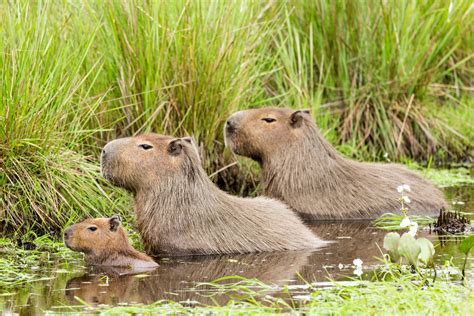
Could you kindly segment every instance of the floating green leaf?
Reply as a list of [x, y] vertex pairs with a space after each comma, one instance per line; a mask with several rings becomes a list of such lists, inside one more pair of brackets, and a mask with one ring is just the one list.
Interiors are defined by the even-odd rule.
[[423, 264], [428, 265], [432, 263], [432, 260], [435, 253], [435, 250], [433, 244], [428, 239], [424, 238], [420, 238], [416, 240], [416, 242], [421, 250], [420, 254], [419, 254], [418, 258]]
[[406, 233], [401, 236], [401, 237], [399, 241], [399, 245], [398, 250], [399, 254], [404, 257], [408, 260], [410, 264], [416, 266], [418, 262], [418, 257], [421, 252], [421, 248], [420, 246], [416, 241], [414, 237], [407, 233]]
[[398, 250], [399, 243], [400, 239], [400, 235], [396, 232], [391, 232], [386, 235], [384, 239], [383, 248], [387, 250], [389, 255], [392, 262], [396, 262], [399, 260], [400, 256]]
[[470, 235], [472, 236], [469, 236], [462, 241], [459, 246], [459, 250], [464, 254], [467, 255], [470, 250], [474, 247], [474, 235]]

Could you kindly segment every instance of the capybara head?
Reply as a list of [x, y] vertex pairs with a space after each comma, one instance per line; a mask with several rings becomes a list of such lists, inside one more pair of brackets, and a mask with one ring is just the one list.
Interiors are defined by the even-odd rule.
[[230, 147], [232, 151], [237, 154], [251, 158], [260, 162], [267, 155], [279, 150], [285, 150], [288, 146], [288, 144], [293, 143], [297, 140], [303, 138], [305, 134], [305, 125], [309, 124], [313, 124], [309, 110], [298, 110], [271, 108], [263, 108], [246, 110], [235, 113], [228, 118], [225, 127], [225, 135], [226, 145]]
[[64, 233], [64, 241], [67, 247], [75, 251], [83, 252], [86, 254], [98, 255], [102, 252], [107, 251], [129, 249], [129, 244], [128, 239], [124, 229], [121, 225], [120, 219], [118, 215], [115, 215], [110, 218], [101, 218], [87, 219], [79, 223], [73, 225], [67, 228]]
[[101, 159], [101, 163], [102, 173], [104, 177], [115, 185], [126, 189], [130, 191], [135, 192], [141, 188], [149, 188], [165, 181], [170, 177], [175, 176], [178, 171], [186, 172], [185, 166], [190, 164], [191, 159], [193, 163], [190, 165], [200, 164], [199, 156], [191, 137], [177, 138], [155, 134], [146, 134], [141, 136], [123, 138], [111, 141], [103, 149]]

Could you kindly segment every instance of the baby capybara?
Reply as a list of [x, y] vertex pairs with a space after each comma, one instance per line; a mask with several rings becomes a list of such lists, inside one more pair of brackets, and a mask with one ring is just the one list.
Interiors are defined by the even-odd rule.
[[406, 183], [412, 188], [410, 213], [420, 215], [435, 215], [446, 205], [441, 191], [416, 173], [399, 164], [365, 163], [348, 159], [340, 155], [323, 137], [311, 117], [309, 110], [298, 110], [271, 108], [243, 110], [230, 116], [226, 123], [225, 130], [226, 144], [237, 154], [248, 157], [258, 162], [262, 168], [263, 195], [282, 200], [303, 217], [309, 219], [368, 219], [375, 218], [387, 212], [396, 212], [400, 209], [399, 194], [396, 187]]
[[130, 244], [126, 233], [124, 229], [121, 225], [119, 217], [115, 215], [110, 218], [103, 218], [87, 219], [79, 223], [73, 225], [67, 228], [64, 233], [64, 241], [67, 247], [75, 251], [83, 252], [85, 255], [85, 260], [86, 264], [91, 265], [118, 266], [136, 269], [157, 267], [158, 265], [152, 258], [134, 249]]
[[209, 179], [203, 168], [196, 148], [191, 138], [178, 138], [153, 134], [113, 140], [104, 147], [102, 157], [102, 172], [104, 177], [116, 185], [132, 192], [135, 198], [135, 211], [138, 227], [147, 252], [153, 254], [180, 255], [240, 253], [305, 249], [313, 249], [321, 246], [325, 243], [317, 238], [289, 208], [279, 201], [264, 197], [254, 198], [242, 198], [230, 195], [220, 190]]

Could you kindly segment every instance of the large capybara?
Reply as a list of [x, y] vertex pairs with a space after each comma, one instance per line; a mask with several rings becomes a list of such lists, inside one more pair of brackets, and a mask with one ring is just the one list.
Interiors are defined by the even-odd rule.
[[308, 110], [299, 110], [268, 108], [243, 110], [230, 116], [226, 123], [225, 130], [226, 144], [237, 154], [248, 157], [258, 162], [262, 168], [263, 194], [283, 201], [304, 218], [309, 219], [370, 219], [375, 218], [387, 212], [397, 212], [400, 208], [400, 195], [397, 191], [398, 185], [407, 184], [411, 187], [410, 214], [425, 215], [435, 215], [446, 205], [441, 191], [414, 172], [399, 164], [367, 163], [354, 161], [343, 157], [326, 141], [319, 131]]
[[230, 195], [217, 188], [210, 180], [202, 167], [196, 147], [190, 138], [176, 138], [154, 134], [118, 139], [110, 142], [104, 147], [102, 155], [102, 172], [104, 177], [116, 185], [133, 192], [135, 199], [135, 211], [138, 228], [147, 252], [152, 254], [183, 255], [241, 253], [306, 249], [314, 249], [322, 246], [325, 242], [316, 237], [288, 207], [280, 202], [266, 197], [252, 198], [242, 198]]
[[64, 233], [64, 241], [67, 247], [75, 251], [83, 252], [85, 255], [85, 262], [89, 265], [98, 265], [127, 267], [133, 270], [147, 269], [159, 266], [153, 259], [143, 253], [139, 252], [130, 245], [127, 235], [121, 224], [118, 216], [115, 215], [110, 218], [103, 218], [87, 219], [79, 223], [73, 225], [67, 228]]

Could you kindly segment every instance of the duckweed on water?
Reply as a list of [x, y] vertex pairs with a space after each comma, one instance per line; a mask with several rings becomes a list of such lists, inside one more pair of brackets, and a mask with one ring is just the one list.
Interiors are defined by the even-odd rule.
[[51, 279], [52, 275], [46, 272], [56, 273], [73, 272], [72, 266], [82, 266], [82, 255], [73, 252], [66, 248], [62, 242], [54, 241], [47, 236], [43, 236], [36, 239], [28, 244], [36, 248], [32, 250], [26, 250], [14, 243], [13, 240], [4, 238], [0, 239], [0, 276], [0, 290], [6, 289], [22, 285], [22, 284]]
[[[226, 293], [233, 298], [226, 306], [197, 306], [184, 302], [157, 302], [151, 305], [125, 306], [101, 310], [101, 314], [108, 315], [133, 314], [179, 314], [183, 313], [204, 314], [222, 314], [226, 315], [243, 314], [271, 314], [279, 312], [291, 313], [326, 314], [360, 315], [373, 314], [382, 315], [423, 313], [427, 315], [431, 314], [468, 315], [474, 313], [474, 293], [466, 287], [446, 282], [437, 282], [428, 286], [413, 281], [412, 276], [405, 276], [394, 282], [362, 282], [332, 283], [330, 287], [322, 287], [317, 284], [308, 284], [302, 287], [302, 294], [289, 299], [286, 295], [272, 295], [275, 291], [275, 287], [254, 280], [240, 279], [236, 283], [226, 284], [214, 283], [205, 285], [213, 285], [216, 293]], [[291, 289], [284, 287], [281, 292], [288, 294]]]
[[[442, 188], [455, 186], [464, 185], [474, 184], [474, 178], [470, 174], [470, 170], [466, 168], [446, 169], [440, 169], [426, 168], [421, 171], [423, 175], [437, 186]], [[414, 168], [419, 170], [419, 168]]]

